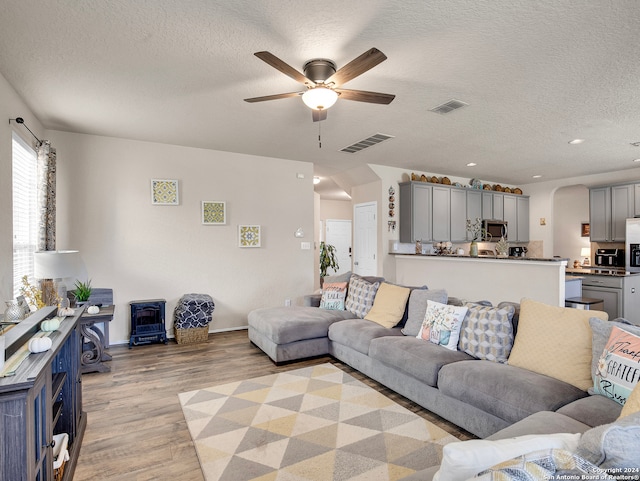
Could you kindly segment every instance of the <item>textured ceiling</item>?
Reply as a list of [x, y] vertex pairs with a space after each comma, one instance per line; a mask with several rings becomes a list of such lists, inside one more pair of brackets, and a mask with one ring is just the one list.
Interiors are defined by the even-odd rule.
[[[0, 12], [0, 72], [25, 100], [46, 128], [314, 162], [316, 175], [327, 177], [371, 163], [463, 177], [486, 179], [509, 185], [528, 184], [537, 173], [545, 180], [633, 168], [640, 149], [629, 144], [640, 140], [640, 3], [636, 0], [504, 0], [301, 1], [223, 0], [24, 0], [3, 2]], [[266, 49], [300, 71], [306, 60], [319, 57], [332, 59], [340, 67], [373, 46], [384, 52], [389, 59], [344, 86], [350, 88], [397, 94], [390, 106], [339, 100], [322, 123], [312, 123], [309, 109], [297, 97], [249, 105], [244, 98], [301, 90], [302, 86], [252, 55]], [[339, 149], [378, 132], [392, 135], [396, 138], [356, 154], [340, 153]], [[445, 116], [428, 110], [452, 98], [470, 105]], [[580, 146], [567, 144], [573, 138], [586, 139]], [[322, 129], [322, 149], [318, 148], [318, 128]]]

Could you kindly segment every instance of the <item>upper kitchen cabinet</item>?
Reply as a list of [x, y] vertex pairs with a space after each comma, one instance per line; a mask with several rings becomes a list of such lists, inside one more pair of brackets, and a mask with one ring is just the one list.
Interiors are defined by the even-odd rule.
[[626, 219], [635, 216], [635, 210], [636, 194], [635, 196], [636, 185], [631, 184], [627, 185], [623, 185], [599, 187], [590, 189], [590, 240], [593, 242], [621, 242], [625, 240]]
[[432, 224], [433, 188], [433, 184], [414, 182], [399, 183], [399, 200], [400, 204], [399, 213], [399, 237], [401, 242], [406, 243], [413, 243], [417, 240], [426, 241], [433, 241]]
[[482, 219], [504, 220], [504, 200], [505, 196], [504, 194], [491, 191], [482, 191]]
[[529, 197], [504, 195], [504, 219], [507, 223], [508, 234], [507, 239], [511, 242], [529, 242]]
[[451, 187], [440, 185], [434, 185], [433, 188], [432, 230], [433, 234], [433, 241], [447, 241], [451, 240]]
[[[466, 229], [466, 220], [469, 219], [473, 222], [478, 218], [483, 218], [482, 211], [482, 192], [478, 190], [466, 190], [466, 213], [465, 213], [462, 225], [464, 230], [464, 235], [463, 239], [467, 241], [472, 241], [472, 236]], [[454, 216], [452, 210], [452, 224], [454, 221]], [[452, 234], [453, 232], [453, 225], [452, 227]]]

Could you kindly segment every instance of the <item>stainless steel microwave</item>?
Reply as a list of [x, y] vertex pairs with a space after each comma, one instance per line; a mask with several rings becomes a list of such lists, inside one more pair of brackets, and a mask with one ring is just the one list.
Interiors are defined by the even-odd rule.
[[497, 220], [485, 219], [483, 221], [483, 226], [484, 240], [490, 242], [497, 242], [503, 236], [507, 240], [508, 238], [508, 221]]

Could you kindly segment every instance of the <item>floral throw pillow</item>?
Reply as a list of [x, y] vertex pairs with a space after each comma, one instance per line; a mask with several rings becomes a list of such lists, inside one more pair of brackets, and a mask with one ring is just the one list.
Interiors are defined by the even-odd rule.
[[457, 348], [461, 326], [468, 309], [466, 306], [459, 307], [440, 303], [428, 300], [426, 314], [420, 330], [416, 338], [427, 340], [451, 350], [457, 350]]
[[347, 282], [338, 282], [334, 283], [324, 283], [320, 305], [320, 309], [333, 310], [345, 310], [345, 300], [347, 288]]

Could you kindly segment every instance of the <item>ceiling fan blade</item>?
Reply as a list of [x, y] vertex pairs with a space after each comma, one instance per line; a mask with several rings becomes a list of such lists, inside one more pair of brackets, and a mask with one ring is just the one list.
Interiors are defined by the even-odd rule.
[[377, 48], [372, 48], [341, 68], [335, 73], [327, 79], [325, 80], [325, 84], [333, 83], [338, 86], [343, 84], [362, 74], [388, 58]]
[[327, 119], [327, 112], [326, 108], [321, 110], [312, 110], [312, 118], [314, 122], [322, 121]]
[[310, 87], [314, 87], [316, 84], [311, 80], [297, 70], [292, 67], [274, 55], [267, 51], [260, 51], [253, 54], [271, 66], [288, 76], [297, 81]]
[[340, 95], [340, 99], [379, 104], [390, 104], [394, 100], [395, 96], [394, 94], [389, 94], [359, 90], [339, 89], [335, 89]]
[[244, 101], [251, 103], [280, 99], [293, 97], [302, 95], [303, 92], [292, 92], [288, 93], [277, 94], [271, 95], [244, 99]]

